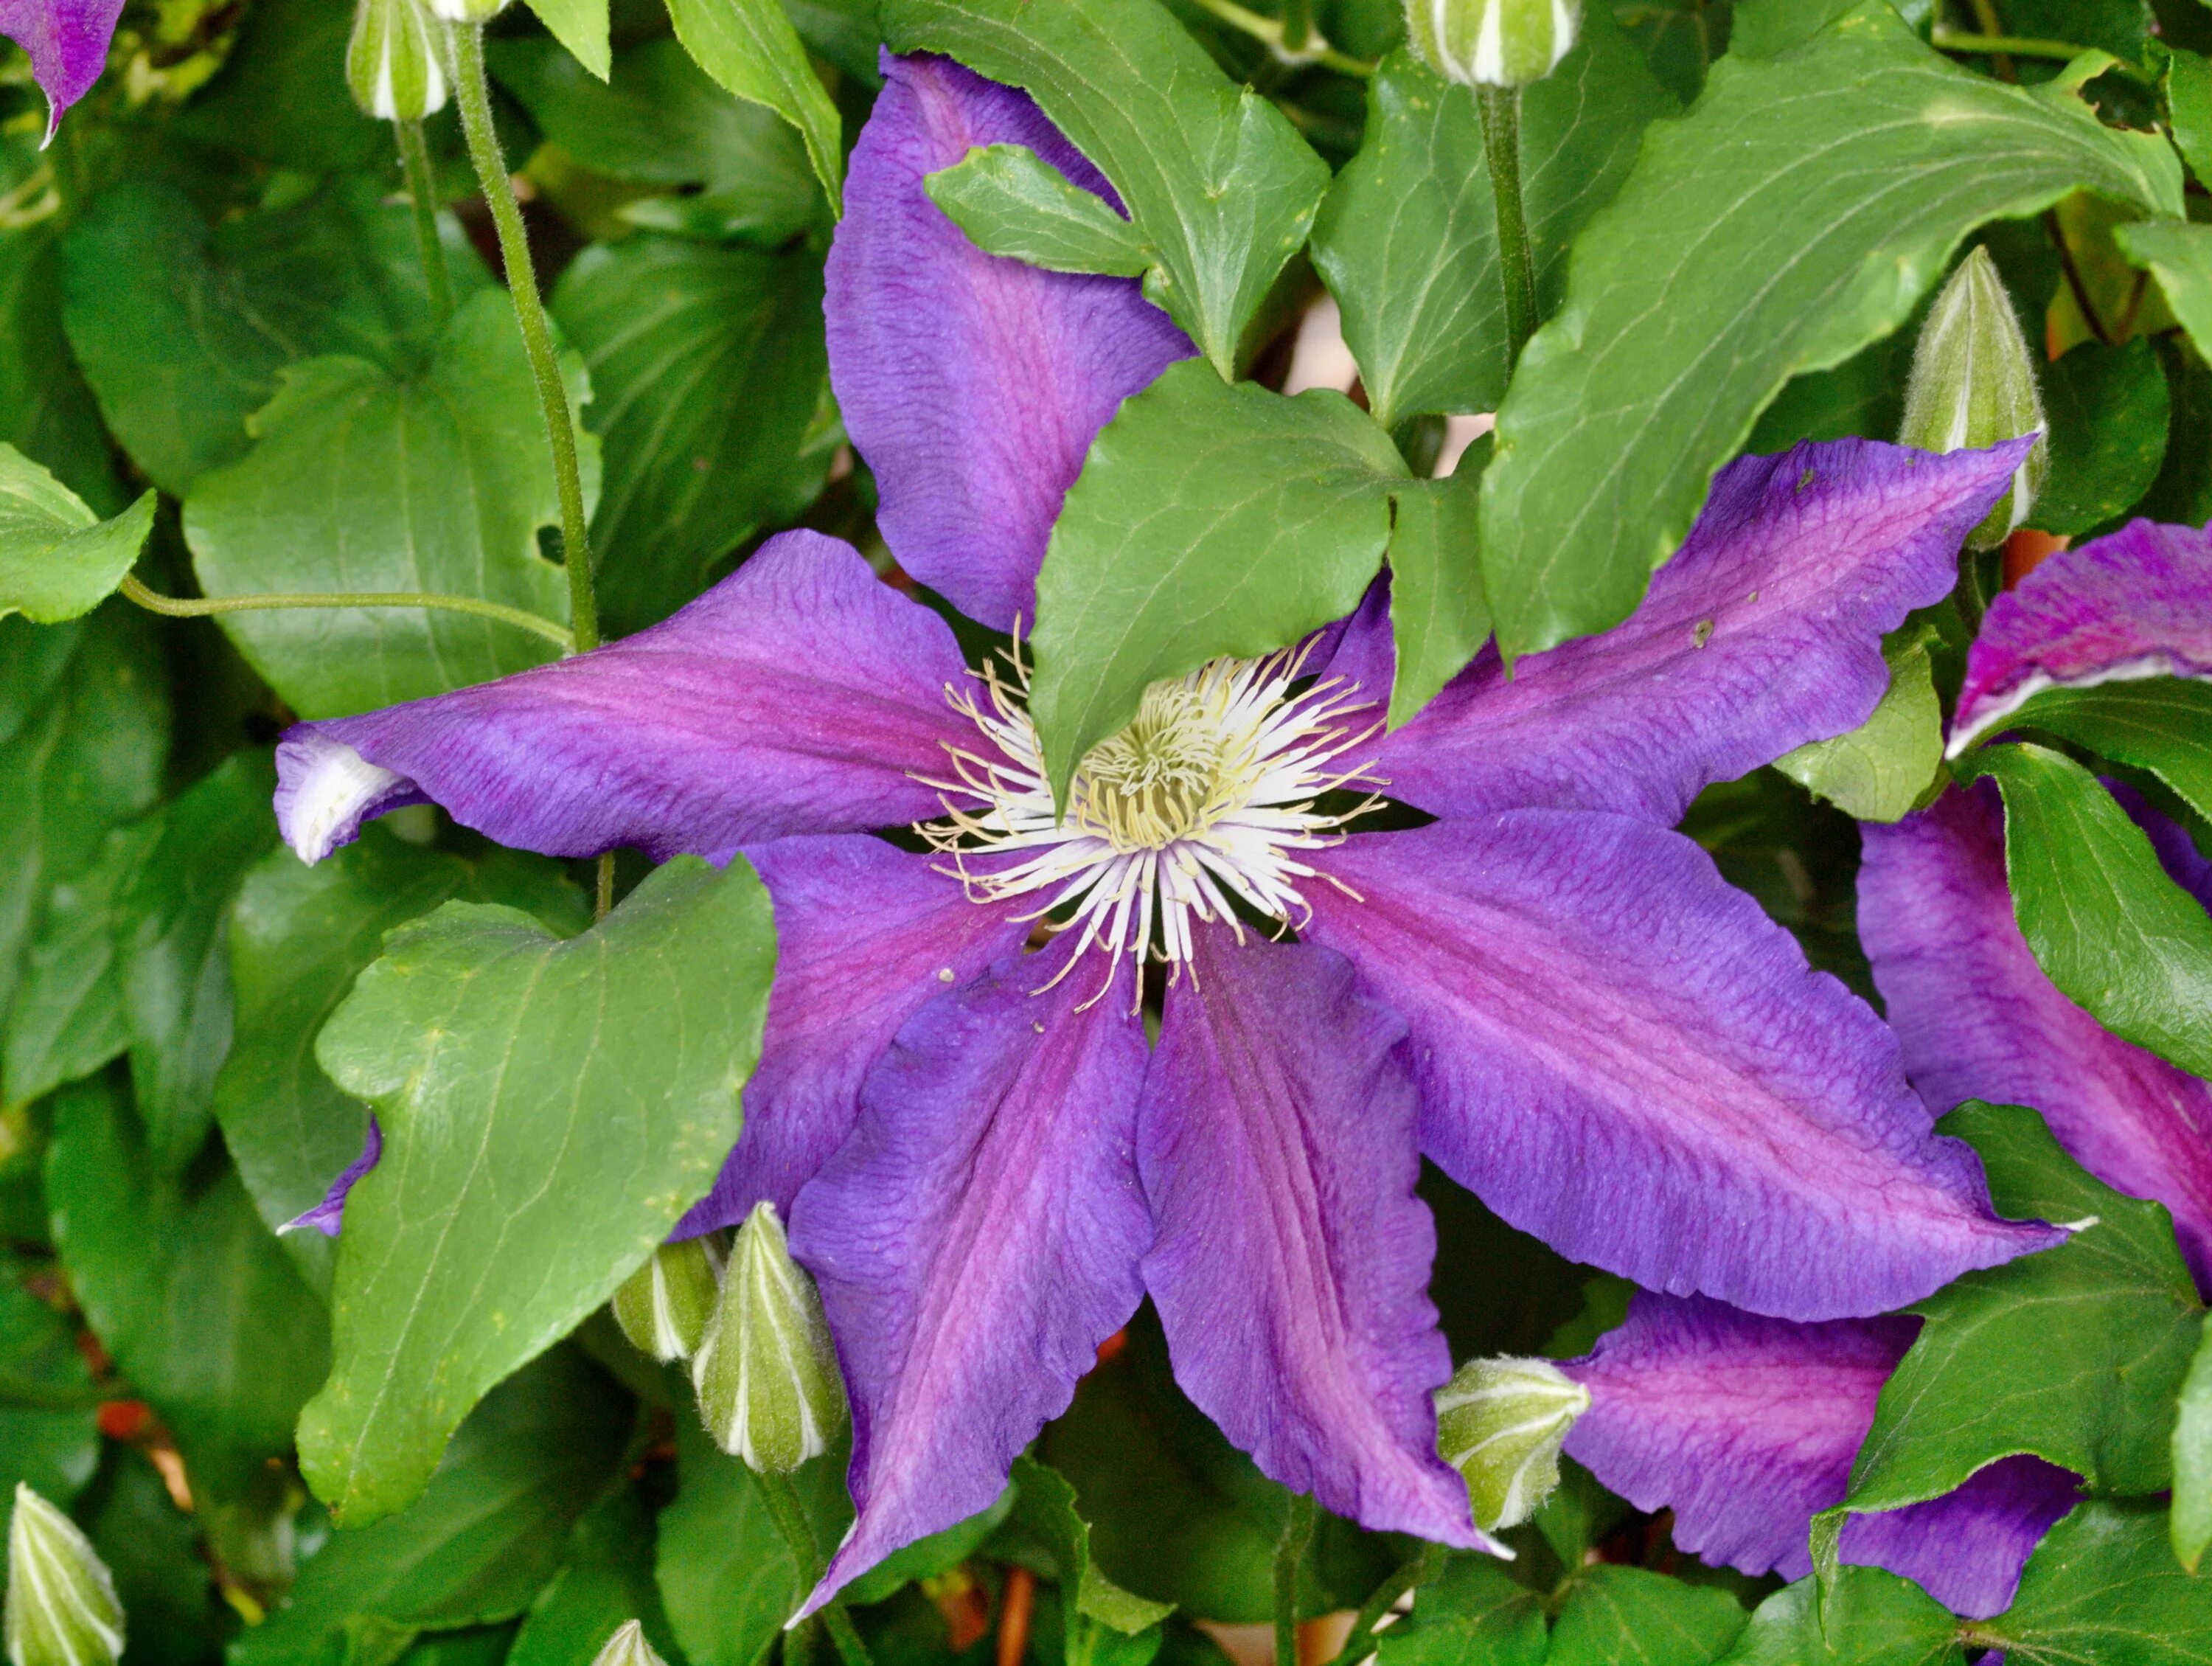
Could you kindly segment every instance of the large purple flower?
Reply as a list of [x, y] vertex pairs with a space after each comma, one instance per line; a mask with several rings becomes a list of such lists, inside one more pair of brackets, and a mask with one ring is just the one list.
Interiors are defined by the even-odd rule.
[[[1111, 1333], [1150, 1294], [1185, 1389], [1270, 1475], [1369, 1525], [1480, 1545], [1461, 1480], [1437, 1457], [1431, 1396], [1451, 1367], [1425, 1289], [1435, 1232], [1413, 1189], [1424, 1151], [1512, 1222], [1651, 1287], [1807, 1321], [1879, 1312], [2053, 1240], [2049, 1229], [1996, 1219], [1972, 1152], [1935, 1135], [1886, 1028], [1668, 826], [1700, 787], [1861, 722], [1885, 687], [1881, 635], [1949, 590], [1959, 543], [2007, 485], [2019, 448], [1938, 458], [1855, 441], [1736, 463], [1638, 614], [1612, 633], [1522, 660], [1510, 683], [1487, 654], [1411, 725], [1376, 736], [1392, 669], [1383, 593], [1317, 644], [1154, 685], [1133, 725], [1087, 757], [1056, 819], [1014, 665], [969, 673], [946, 626], [830, 538], [786, 533], [665, 624], [586, 656], [410, 706], [296, 727], [280, 748], [280, 820], [296, 850], [315, 860], [384, 808], [428, 798], [499, 841], [570, 856], [627, 845], [750, 859], [775, 900], [780, 965], [742, 1140], [685, 1231], [734, 1221], [762, 1198], [791, 1212], [793, 1250], [817, 1277], [854, 1399], [855, 1523], [814, 1601], [899, 1546], [983, 1507]], [[1026, 143], [1090, 190], [1103, 185], [1024, 97], [936, 59], [888, 60], [886, 87], [857, 146], [828, 281], [833, 378], [847, 424], [881, 485], [884, 532], [905, 569], [994, 626], [1027, 617], [1050, 524], [1097, 428], [1188, 346], [1129, 282], [1060, 276], [981, 255], [928, 201], [922, 179], [984, 143]], [[1362, 833], [1337, 787], [1385, 793], [1440, 818], [1413, 831]], [[1166, 964], [1158, 1045], [1146, 1045], [1140, 973]], [[933, 849], [917, 854], [870, 834], [919, 821]], [[1064, 927], [1041, 953], [1024, 952], [1040, 921]]]
[[50, 114], [45, 139], [50, 143], [64, 111], [84, 95], [102, 71], [124, 0], [0, 0], [0, 33], [22, 47], [30, 58], [33, 77], [48, 99]]

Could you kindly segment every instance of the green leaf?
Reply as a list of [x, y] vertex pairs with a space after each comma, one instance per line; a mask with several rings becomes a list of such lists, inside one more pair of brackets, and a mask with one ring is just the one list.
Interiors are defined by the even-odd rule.
[[592, 528], [603, 618], [611, 633], [623, 635], [659, 621], [706, 588], [721, 560], [761, 528], [796, 517], [819, 492], [841, 430], [818, 422], [828, 393], [821, 257], [803, 248], [783, 253], [717, 248], [648, 234], [588, 249], [564, 275], [552, 302], [556, 320], [583, 356], [597, 394], [590, 416], [605, 449], [605, 485]]
[[2063, 1152], [2034, 1110], [1969, 1101], [1942, 1120], [1939, 1131], [1967, 1139], [1981, 1154], [1998, 1212], [2011, 1219], [2039, 1218], [2075, 1227], [2067, 1243], [1994, 1268], [1971, 1273], [1911, 1309], [1927, 1322], [1885, 1387], [1853, 1469], [1848, 1504], [1855, 1511], [1889, 1510], [1948, 1493], [1990, 1462], [2031, 1452], [2083, 1476], [2098, 1490], [2131, 1494], [2167, 1487], [2175, 1395], [2199, 1340], [2203, 1312], [2163, 1205], [2127, 1198], [2087, 1174]]
[[1731, 1651], [1723, 1657], [1724, 1666], [1965, 1666], [1966, 1656], [1957, 1639], [1958, 1622], [1914, 1584], [1878, 1568], [1846, 1565], [1838, 1570], [1836, 1585], [1823, 1603], [1815, 1578], [1802, 1578], [1761, 1602]]
[[2093, 342], [2078, 344], [2043, 371], [2042, 392], [2049, 427], [2050, 472], [2027, 518], [2027, 524], [2057, 534], [2087, 533], [2124, 513], [2151, 488], [2166, 453], [2171, 405], [2166, 380], [2151, 342], [2140, 337], [2112, 348]]
[[971, 148], [963, 161], [928, 175], [924, 184], [932, 201], [960, 227], [969, 240], [987, 252], [1055, 271], [1139, 277], [1154, 263], [1155, 256], [1134, 228], [1092, 192], [1071, 185], [1060, 173], [1024, 146], [997, 143]]
[[2212, 61], [2185, 47], [2167, 45], [2164, 85], [2170, 117], [2170, 130], [2176, 146], [2201, 185], [2212, 174]]
[[528, 5], [556, 40], [585, 69], [603, 82], [608, 80], [611, 67], [608, 0], [527, 0]]
[[191, 1158], [204, 1140], [210, 1116], [213, 1085], [231, 1043], [233, 1012], [227, 938], [229, 906], [246, 871], [277, 842], [270, 803], [276, 782], [270, 755], [257, 751], [235, 755], [160, 812], [158, 830], [117, 900], [117, 964], [133, 1083], [153, 1161], [172, 1172]]
[[2050, 688], [2033, 696], [2008, 721], [2008, 727], [2044, 730], [2116, 761], [2152, 771], [2202, 814], [2212, 817], [2212, 688], [2195, 680], [2155, 677], [2143, 681], [2072, 688]]
[[2208, 1543], [2212, 1545], [2212, 1331], [2203, 1336], [2179, 1390], [2177, 1420], [2172, 1440], [2172, 1477], [2170, 1536], [2176, 1558], [2183, 1567], [2194, 1575]]
[[[2063, 84], [2033, 90], [1998, 83], [1949, 64], [1919, 41], [1887, 5], [1869, 0], [1802, 46], [1771, 61], [1723, 60], [1688, 117], [1650, 128], [1629, 180], [1580, 238], [1564, 307], [1532, 340], [1499, 411], [1497, 456], [1484, 481], [1483, 543], [1486, 585], [1508, 660], [1617, 623], [1636, 607], [1654, 569], [1686, 536], [1716, 470], [1735, 453], [1760, 411], [1793, 374], [1836, 365], [1895, 328], [1944, 269], [1964, 234], [1989, 219], [2034, 213], [2080, 188], [2167, 215], [2180, 213], [2180, 167], [2161, 137], [2109, 129]], [[1777, 225], [1820, 228], [1814, 240], [1775, 236]]]
[[1490, 617], [1481, 583], [1477, 544], [1480, 477], [1490, 453], [1486, 435], [1464, 455], [1454, 474], [1443, 480], [1414, 482], [1395, 495], [1388, 556], [1391, 575], [1391, 622], [1396, 666], [1387, 720], [1393, 729], [1409, 720], [1476, 655], [1490, 635]]
[[2147, 222], [2119, 227], [2113, 235], [2120, 249], [2133, 264], [2151, 272], [2200, 356], [2207, 355], [2208, 344], [2212, 344], [2212, 228], [2174, 220]]
[[[1313, 261], [1341, 306], [1346, 339], [1360, 367], [1370, 410], [1386, 429], [1414, 414], [1494, 410], [1506, 386], [1508, 346], [1492, 192], [1479, 115], [1471, 90], [1442, 81], [1406, 51], [1392, 53], [1370, 83], [1370, 115], [1361, 150], [1337, 177], [1314, 224]], [[1520, 132], [1524, 202], [1542, 309], [1555, 307], [1565, 282], [1566, 250], [1584, 222], [1621, 187], [1646, 125], [1674, 107], [1603, 6], [1586, 9], [1580, 42], [1551, 76], [1522, 89]]]
[[15, 1484], [27, 1483], [58, 1506], [65, 1508], [92, 1477], [101, 1450], [94, 1420], [92, 1375], [69, 1323], [23, 1283], [30, 1265], [9, 1257], [0, 1264], [0, 1482], [12, 1497]]
[[1644, 52], [1658, 82], [1685, 106], [1697, 98], [1711, 62], [1730, 46], [1735, 6], [1730, 0], [1614, 0], [1613, 15]]
[[46, 1177], [55, 1238], [87, 1320], [127, 1378], [174, 1433], [196, 1490], [224, 1499], [240, 1498], [291, 1444], [294, 1420], [329, 1363], [322, 1315], [226, 1164], [172, 1179], [153, 1160], [129, 1110], [104, 1077], [64, 1089], [58, 1097]]
[[[282, 368], [322, 354], [353, 354], [398, 373], [414, 370], [432, 348], [432, 317], [410, 214], [367, 180], [335, 180], [301, 201], [210, 225], [185, 196], [169, 186], [128, 179], [96, 198], [64, 242], [65, 319], [70, 342], [112, 428], [138, 465], [165, 490], [183, 496], [208, 470], [235, 459], [249, 448], [249, 418], [276, 393]], [[482, 264], [449, 222], [447, 263], [463, 299], [489, 283]]]
[[1728, 1590], [1694, 1585], [1639, 1567], [1601, 1565], [1576, 1572], [1552, 1632], [1547, 1666], [1705, 1666], [1726, 1655], [1750, 1618]]
[[367, 169], [388, 163], [393, 147], [389, 128], [359, 111], [346, 84], [343, 66], [352, 21], [351, 9], [319, 0], [258, 0], [241, 22], [235, 44], [217, 76], [167, 127], [178, 137], [312, 176], [336, 171]]
[[885, 42], [895, 52], [944, 52], [988, 78], [1028, 89], [1045, 114], [1111, 182], [1158, 263], [1146, 279], [1146, 294], [1170, 313], [1224, 379], [1234, 374], [1245, 331], [1285, 265], [1303, 245], [1329, 173], [1282, 112], [1249, 88], [1234, 87], [1194, 39], [1156, 0], [1065, 0], [1044, 8], [1025, 0], [885, 0], [881, 14]]
[[[236, 1001], [233, 1046], [214, 1086], [214, 1110], [245, 1184], [265, 1224], [277, 1228], [319, 1202], [334, 1177], [362, 1152], [368, 1112], [330, 1082], [314, 1059], [315, 1037], [362, 970], [379, 958], [386, 933], [451, 899], [501, 903], [526, 910], [563, 933], [582, 930], [590, 922], [589, 903], [549, 860], [494, 849], [476, 861], [405, 843], [383, 823], [372, 823], [356, 841], [311, 868], [279, 846], [247, 873], [231, 921], [228, 949]], [[299, 1231], [280, 1239], [313, 1289], [327, 1293], [335, 1246], [319, 1232]]]
[[687, 857], [659, 867], [593, 929], [564, 942], [518, 909], [455, 903], [397, 931], [323, 1031], [317, 1056], [337, 1085], [374, 1106], [386, 1135], [383, 1160], [350, 1194], [333, 1286], [334, 1370], [300, 1421], [301, 1469], [338, 1519], [359, 1525], [405, 1507], [427, 1483], [451, 1432], [481, 1395], [604, 1302], [709, 1185], [739, 1131], [738, 1091], [757, 1058], [775, 952], [767, 892], [741, 859], [722, 871]]
[[507, 1666], [591, 1666], [612, 1632], [634, 1618], [641, 1622], [651, 1642], [666, 1660], [679, 1658], [654, 1580], [655, 1518], [635, 1485], [618, 1487], [579, 1521], [570, 1535], [567, 1560], [561, 1571], [537, 1596], [507, 1658]]
[[730, 94], [774, 109], [801, 133], [816, 173], [836, 212], [842, 214], [842, 150], [839, 112], [807, 59], [805, 48], [778, 0], [666, 0], [677, 38], [702, 69]]
[[2001, 1618], [1972, 1626], [1969, 1639], [2004, 1650], [2007, 1666], [2197, 1666], [2212, 1658], [2212, 1605], [2203, 1584], [2175, 1566], [2166, 1541], [2162, 1511], [2156, 1504], [2091, 1500], [2080, 1505], [2050, 1531], [2025, 1570], [2013, 1605]]
[[294, 1666], [294, 1663], [345, 1659], [345, 1639], [381, 1636], [394, 1660], [415, 1631], [493, 1623], [522, 1614], [561, 1564], [568, 1529], [604, 1493], [623, 1454], [632, 1426], [630, 1402], [605, 1374], [571, 1347], [547, 1353], [490, 1394], [458, 1432], [435, 1479], [410, 1510], [368, 1528], [339, 1531], [302, 1569], [287, 1606], [233, 1645], [230, 1666]]
[[1440, 1579], [1419, 1590], [1412, 1614], [1376, 1636], [1378, 1666], [1460, 1666], [1469, 1662], [1486, 1666], [1541, 1666], [1547, 1657], [1547, 1626], [1540, 1596], [1516, 1580], [1498, 1559], [1480, 1553], [1451, 1556]]
[[1289, 399], [1249, 383], [1225, 384], [1194, 359], [1170, 366], [1149, 388], [1128, 399], [1093, 442], [1081, 475], [1068, 494], [1039, 574], [1033, 710], [1059, 800], [1082, 756], [1129, 722], [1151, 682], [1192, 672], [1215, 656], [1264, 654], [1352, 611], [1376, 569], [1390, 534], [1389, 493], [1406, 478], [1405, 465], [1386, 435], [1343, 396], [1318, 389]]
[[1014, 1507], [1018, 1491], [1011, 1482], [994, 1504], [973, 1516], [904, 1547], [852, 1582], [843, 1593], [849, 1605], [864, 1607], [887, 1599], [911, 1583], [927, 1579], [951, 1570], [978, 1552], [1000, 1529]]
[[1827, 740], [1809, 743], [1775, 761], [1776, 769], [1860, 821], [1894, 823], [1908, 813], [1936, 778], [1943, 756], [1943, 718], [1934, 684], [1928, 626], [1908, 626], [1884, 642], [1891, 683], [1874, 712], [1857, 729]]
[[52, 469], [59, 479], [100, 509], [119, 509], [127, 500], [116, 475], [97, 404], [73, 358], [63, 326], [62, 253], [58, 220], [0, 235], [0, 439]]
[[156, 818], [111, 831], [100, 855], [89, 868], [53, 887], [44, 918], [25, 959], [15, 1003], [7, 1014], [4, 1073], [5, 1097], [13, 1101], [33, 1100], [61, 1084], [88, 1075], [125, 1051], [130, 1041], [116, 960], [116, 909], [120, 895], [161, 830]]
[[36, 623], [54, 623], [82, 616], [112, 593], [134, 563], [153, 526], [155, 493], [148, 492], [120, 514], [105, 522], [45, 469], [0, 441], [0, 617], [18, 611]]
[[2030, 744], [1986, 746], [1960, 759], [1954, 769], [1963, 777], [1983, 774], [1996, 779], [2005, 801], [2007, 868], [2015, 915], [2039, 964], [2058, 988], [2115, 1033], [2163, 1055], [2196, 1075], [2212, 1075], [2212, 918], [2166, 875], [2146, 836], [2089, 771], [2059, 753]]
[[[259, 442], [240, 461], [200, 477], [185, 506], [184, 526], [203, 588], [211, 596], [288, 592], [425, 592], [486, 599], [565, 623], [569, 605], [565, 575], [539, 552], [538, 530], [558, 522], [556, 489], [538, 398], [511, 302], [502, 292], [486, 291], [458, 311], [425, 377], [403, 380], [362, 358], [327, 356], [291, 367], [276, 398], [254, 418]], [[547, 638], [503, 622], [453, 611], [383, 608], [255, 611], [220, 616], [220, 623], [249, 662], [304, 717], [346, 714], [495, 678], [557, 657]], [[598, 441], [579, 438], [587, 505], [597, 496]], [[586, 381], [571, 361], [571, 408], [586, 398]]]
[[1012, 1523], [1044, 1548], [1053, 1565], [1046, 1570], [1061, 1588], [1063, 1630], [1071, 1663], [1084, 1658], [1087, 1652], [1085, 1626], [1097, 1625], [1129, 1637], [1160, 1624], [1174, 1607], [1138, 1596], [1103, 1575], [1093, 1560], [1090, 1550], [1091, 1528], [1078, 1511], [1075, 1487], [1050, 1467], [1023, 1454], [1015, 1460], [1011, 1478], [1017, 1491]]

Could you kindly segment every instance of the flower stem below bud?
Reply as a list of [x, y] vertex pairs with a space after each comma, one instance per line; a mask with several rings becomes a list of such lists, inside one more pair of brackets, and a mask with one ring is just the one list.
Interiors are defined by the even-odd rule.
[[1482, 120], [1486, 155], [1495, 206], [1495, 219], [1509, 337], [1508, 374], [1538, 324], [1536, 286], [1522, 189], [1519, 135], [1521, 88], [1479, 85], [1473, 88]]
[[[790, 1476], [786, 1473], [754, 1471], [751, 1475], [799, 1571], [801, 1590], [811, 1592], [820, 1578], [823, 1566], [820, 1549]], [[841, 1602], [834, 1599], [820, 1611], [819, 1617], [845, 1666], [872, 1666], [872, 1657]]]
[[420, 120], [399, 120], [393, 124], [412, 207], [434, 329], [441, 335], [453, 312], [453, 292], [443, 246], [439, 234], [434, 179]]
[[1298, 1666], [1297, 1639], [1298, 1573], [1316, 1526], [1316, 1504], [1310, 1495], [1294, 1494], [1290, 1498], [1285, 1522], [1273, 1559], [1273, 1620], [1275, 1666]]

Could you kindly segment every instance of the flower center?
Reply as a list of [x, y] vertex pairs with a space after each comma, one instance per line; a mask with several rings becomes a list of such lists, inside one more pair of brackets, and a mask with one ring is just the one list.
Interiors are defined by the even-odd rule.
[[[1193, 674], [1151, 684], [1131, 725], [1091, 750], [1074, 772], [1065, 818], [1056, 815], [1037, 734], [1026, 708], [1028, 673], [1016, 650], [1011, 681], [994, 666], [979, 673], [980, 690], [947, 690], [953, 705], [977, 725], [983, 745], [951, 751], [954, 779], [931, 782], [945, 793], [945, 818], [916, 828], [981, 903], [1035, 894], [1034, 918], [1084, 933], [1061, 976], [1093, 946], [1109, 956], [1107, 988], [1121, 954], [1169, 962], [1171, 980], [1191, 958], [1193, 923], [1224, 923], [1243, 938], [1232, 900], [1285, 927], [1304, 917], [1300, 883], [1320, 876], [1296, 854], [1337, 843], [1345, 824], [1375, 806], [1381, 782], [1364, 764], [1345, 768], [1338, 761], [1377, 729], [1355, 685], [1328, 678], [1294, 693], [1304, 651], [1292, 649], [1257, 660], [1215, 660]], [[1349, 787], [1370, 795], [1346, 811], [1316, 809], [1323, 794]], [[954, 798], [982, 800], [981, 810], [961, 808]]]

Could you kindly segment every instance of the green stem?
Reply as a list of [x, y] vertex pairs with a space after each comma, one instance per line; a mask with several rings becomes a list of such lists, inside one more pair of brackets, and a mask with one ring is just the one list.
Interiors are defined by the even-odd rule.
[[[1931, 33], [1931, 45], [1942, 51], [1985, 56], [2006, 55], [2071, 61], [2090, 49], [2076, 44], [2052, 40], [1936, 28]], [[2118, 67], [2132, 70], [2124, 62]]]
[[1376, 64], [1348, 56], [1330, 46], [1317, 29], [1306, 23], [1294, 44], [1288, 37], [1285, 21], [1254, 12], [1233, 0], [1196, 0], [1202, 8], [1220, 21], [1266, 45], [1277, 60], [1288, 66], [1315, 64], [1361, 78], [1373, 76]]
[[1519, 137], [1520, 88], [1483, 86], [1474, 88], [1484, 132], [1486, 155], [1496, 210], [1495, 219], [1509, 337], [1508, 374], [1538, 324], [1535, 279], [1522, 190]]
[[453, 299], [445, 252], [439, 232], [434, 179], [420, 120], [403, 120], [393, 123], [404, 175], [412, 204], [414, 220], [434, 325], [441, 333], [453, 314]]
[[600, 639], [573, 416], [546, 318], [520, 214], [494, 131], [480, 26], [459, 25], [453, 27], [456, 96], [467, 147], [495, 227], [507, 282], [537, 387], [554, 462], [562, 532], [562, 557], [569, 584], [574, 639], [578, 652], [596, 648]]
[[301, 609], [416, 608], [465, 613], [502, 622], [556, 643], [566, 653], [574, 653], [576, 645], [569, 632], [556, 623], [526, 611], [478, 599], [427, 593], [317, 593], [252, 594], [213, 598], [173, 598], [151, 591], [134, 575], [125, 575], [119, 591], [129, 600], [150, 611], [173, 617], [196, 617], [243, 611]]
[[[811, 1590], [821, 1578], [823, 1562], [818, 1545], [790, 1477], [781, 1472], [756, 1471], [752, 1473], [776, 1527], [799, 1569], [801, 1590]], [[817, 1614], [845, 1666], [871, 1666], [871, 1657], [840, 1600], [832, 1599]]]
[[1433, 1581], [1442, 1572], [1444, 1547], [1425, 1541], [1418, 1555], [1397, 1569], [1370, 1596], [1356, 1615], [1346, 1644], [1328, 1666], [1353, 1666], [1371, 1650], [1375, 1628], [1407, 1592]]
[[1315, 1532], [1316, 1505], [1311, 1496], [1295, 1494], [1291, 1498], [1284, 1527], [1273, 1558], [1273, 1618], [1275, 1666], [1297, 1666], [1297, 1633], [1298, 1578], [1300, 1568]]

